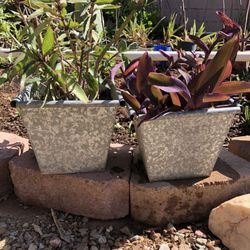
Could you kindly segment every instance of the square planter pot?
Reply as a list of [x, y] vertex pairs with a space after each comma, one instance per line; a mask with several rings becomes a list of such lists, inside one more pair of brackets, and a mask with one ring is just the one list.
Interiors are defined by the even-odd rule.
[[45, 174], [51, 174], [70, 173], [96, 171], [101, 171], [105, 169], [108, 152], [115, 116], [116, 108], [120, 103], [117, 101], [95, 101], [88, 104], [84, 104], [79, 101], [54, 101], [46, 103], [42, 108], [43, 101], [33, 101], [28, 103], [17, 103], [17, 107], [20, 108], [21, 116], [23, 117], [24, 123], [28, 131], [32, 146], [41, 172]]
[[136, 132], [143, 161], [148, 175], [149, 181], [155, 181], [181, 179], [197, 177], [202, 177], [209, 176], [213, 169], [233, 119], [235, 113], [240, 111], [240, 107], [229, 107], [225, 108], [213, 108], [200, 110], [196, 111], [186, 112], [171, 113], [154, 120], [143, 122]]

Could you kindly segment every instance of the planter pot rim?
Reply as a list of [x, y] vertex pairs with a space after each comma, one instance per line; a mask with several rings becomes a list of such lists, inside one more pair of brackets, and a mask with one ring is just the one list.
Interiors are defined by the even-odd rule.
[[56, 101], [52, 101], [46, 102], [44, 105], [44, 102], [39, 100], [31, 100], [33, 101], [25, 102], [17, 102], [16, 105], [18, 107], [23, 107], [21, 108], [30, 107], [35, 107], [39, 108], [44, 107], [49, 108], [49, 107], [53, 108], [57, 107], [58, 108], [63, 108], [68, 106], [72, 107], [73, 106], [78, 106], [93, 107], [99, 106], [103, 107], [108, 106], [108, 107], [115, 106], [113, 107], [119, 106], [119, 101], [117, 100], [95, 100], [89, 103], [83, 103], [82, 101], [74, 100], [68, 100], [64, 101], [62, 100]]
[[[149, 122], [156, 121], [161, 119], [165, 119], [165, 117], [167, 117], [172, 116], [170, 117], [181, 115], [185, 116], [183, 115], [197, 114], [201, 113], [208, 114], [214, 113], [231, 112], [239, 112], [241, 109], [241, 105], [237, 104], [238, 105], [227, 107], [213, 108], [205, 108], [197, 110], [191, 111], [182, 112], [182, 111], [168, 113], [164, 114], [156, 119], [154, 120], [149, 120], [144, 122], [146, 122], [151, 121]], [[141, 115], [137, 118], [140, 119], [144, 117], [144, 115]]]

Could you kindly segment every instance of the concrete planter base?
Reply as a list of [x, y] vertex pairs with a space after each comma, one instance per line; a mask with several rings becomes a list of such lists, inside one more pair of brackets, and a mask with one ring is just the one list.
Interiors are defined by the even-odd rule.
[[149, 183], [146, 176], [134, 171], [131, 178], [130, 187], [131, 216], [136, 220], [154, 226], [163, 226], [170, 222], [176, 224], [199, 221], [207, 218], [211, 210], [226, 201], [239, 195], [245, 194], [250, 192], [250, 163], [240, 158], [225, 150], [222, 150], [211, 175], [207, 178], [198, 178], [185, 180], [165, 181]]
[[190, 112], [183, 112], [168, 114], [155, 120], [143, 122], [137, 130], [137, 135], [142, 158], [150, 181], [170, 180], [209, 176], [213, 169], [223, 144], [225, 138], [231, 125], [235, 113], [241, 109], [238, 107], [231, 107], [229, 108], [215, 108], [201, 110]]
[[250, 136], [242, 136], [238, 137], [232, 138], [229, 144], [229, 151], [239, 156], [240, 157], [244, 158], [245, 160], [250, 161]]
[[42, 102], [38, 101], [34, 101], [29, 103], [17, 103], [17, 106], [21, 108], [21, 114], [23, 117], [25, 126], [27, 127], [32, 146], [34, 150], [39, 167], [41, 172], [45, 174], [70, 173], [96, 171], [104, 170], [106, 165], [107, 157], [115, 116], [116, 106], [118, 106], [118, 101], [95, 101], [89, 104], [84, 104], [79, 101], [49, 102], [41, 108]]
[[78, 173], [74, 174], [44, 175], [40, 173], [33, 151], [31, 150], [18, 157], [13, 158], [9, 163], [9, 167], [16, 195], [23, 203], [46, 208], [53, 208], [62, 211], [78, 215], [86, 216], [92, 218], [105, 220], [123, 218], [129, 214], [129, 196], [130, 164], [132, 159], [132, 155], [128, 146], [117, 144], [111, 144], [107, 166], [105, 172]]

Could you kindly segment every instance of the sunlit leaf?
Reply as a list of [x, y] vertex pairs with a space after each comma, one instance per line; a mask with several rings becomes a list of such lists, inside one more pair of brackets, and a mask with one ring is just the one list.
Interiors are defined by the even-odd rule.
[[43, 40], [42, 47], [42, 51], [43, 55], [46, 55], [54, 46], [54, 36], [53, 31], [51, 27], [52, 26], [49, 26], [45, 34], [45, 36]]
[[125, 101], [136, 111], [140, 109], [141, 105], [138, 100], [137, 100], [135, 96], [131, 95], [129, 92], [122, 90], [121, 93]]
[[220, 102], [227, 101], [231, 98], [229, 97], [231, 96], [227, 95], [215, 93], [211, 93], [213, 94], [207, 94], [204, 96], [202, 101], [204, 102], [202, 103]]
[[238, 81], [231, 81], [227, 82], [224, 82], [220, 85], [215, 88], [213, 92], [214, 93], [224, 94], [228, 95], [245, 93], [250, 92], [250, 82]]
[[138, 93], [142, 93], [144, 90], [145, 92], [148, 87], [147, 83], [148, 81], [148, 77], [149, 73], [154, 71], [153, 63], [151, 58], [147, 52], [146, 51], [140, 59], [137, 71], [136, 78], [136, 86]]
[[157, 86], [164, 91], [167, 92], [171, 93], [172, 92], [176, 93], [183, 92], [190, 98], [191, 98], [191, 95], [187, 87], [182, 81], [177, 78], [165, 75], [166, 74], [152, 72], [152, 73], [149, 74], [149, 82], [151, 85], [155, 85]]

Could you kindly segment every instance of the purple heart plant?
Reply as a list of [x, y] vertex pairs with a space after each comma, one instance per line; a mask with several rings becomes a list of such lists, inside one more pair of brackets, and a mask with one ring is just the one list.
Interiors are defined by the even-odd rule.
[[[233, 21], [221, 12], [217, 12], [225, 27], [217, 34], [217, 40], [209, 47], [199, 38], [194, 36], [189, 37], [206, 53], [204, 58], [199, 57], [193, 53], [188, 53], [178, 50], [178, 58], [175, 62], [173, 57], [162, 51], [161, 52], [167, 59], [167, 68], [160, 72], [154, 65], [152, 60], [146, 51], [142, 57], [132, 61], [124, 70], [122, 62], [111, 70], [111, 79], [114, 80], [116, 73], [120, 69], [125, 80], [125, 84], [119, 87], [122, 95], [127, 104], [133, 108], [137, 115], [143, 115], [141, 122], [159, 117], [173, 111], [188, 111], [211, 107], [215, 107], [222, 104], [232, 105], [232, 96], [243, 93], [250, 92], [250, 82], [236, 81], [232, 81], [228, 80], [231, 75], [234, 62], [239, 48], [240, 40], [240, 26]], [[209, 60], [209, 56], [214, 47], [223, 40], [224, 43], [217, 52], [213, 59]]]

